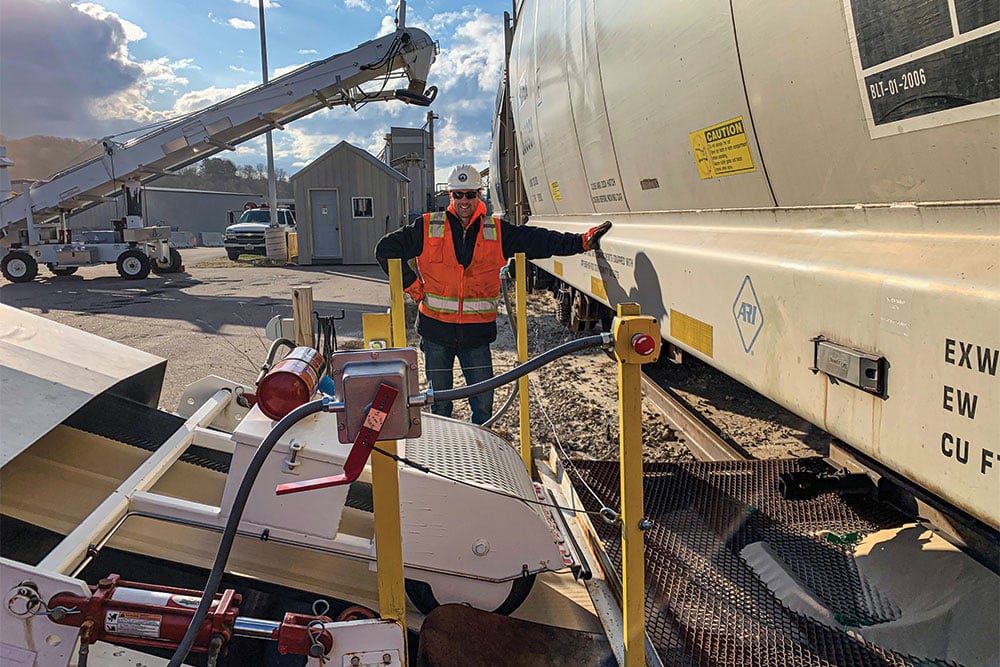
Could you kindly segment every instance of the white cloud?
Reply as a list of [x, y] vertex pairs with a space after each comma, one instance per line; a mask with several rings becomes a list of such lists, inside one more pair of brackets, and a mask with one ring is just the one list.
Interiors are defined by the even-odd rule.
[[491, 137], [489, 132], [474, 132], [462, 127], [456, 122], [444, 119], [435, 126], [435, 149], [441, 153], [452, 154], [463, 157], [457, 161], [472, 162], [484, 168], [488, 160]]
[[453, 88], [462, 78], [474, 80], [480, 91], [495, 93], [503, 63], [504, 46], [502, 22], [499, 17], [487, 14], [477, 9], [435, 15], [431, 20], [428, 32], [433, 35], [454, 30], [454, 36], [449, 47], [443, 48], [431, 71], [431, 75], [440, 89], [445, 90]]
[[273, 69], [273, 77], [271, 78], [276, 78], [309, 64], [309, 62], [294, 64]]
[[215, 103], [236, 95], [257, 85], [257, 82], [247, 82], [236, 86], [222, 88], [214, 86], [185, 93], [178, 98], [170, 112], [171, 116], [177, 116], [197, 111]]
[[[255, 8], [259, 6], [258, 0], [231, 0], [237, 4], [242, 4], [249, 5]], [[265, 0], [264, 5], [265, 9], [276, 8], [282, 7], [279, 3], [274, 0]]]
[[256, 24], [253, 22], [248, 20], [237, 18], [230, 18], [227, 22], [228, 25], [239, 30], [252, 30], [256, 29]]
[[96, 3], [80, 3], [73, 6], [79, 11], [101, 21], [111, 20], [119, 24], [122, 28], [127, 42], [138, 41], [147, 37], [147, 33], [139, 26], [122, 18], [117, 14]]
[[[342, 136], [336, 133], [310, 132], [298, 125], [288, 125], [285, 130], [272, 134], [275, 159], [292, 159], [292, 165], [297, 169], [307, 165], [342, 140]], [[319, 112], [318, 116], [326, 112]]]
[[365, 0], [345, 0], [344, 3], [346, 8], [353, 8], [360, 9], [364, 11], [368, 12], [372, 11], [372, 6]]
[[314, 49], [300, 49], [299, 51], [298, 49], [298, 54], [303, 55], [318, 55], [318, 50]]
[[179, 87], [188, 85], [189, 81], [186, 77], [177, 74], [178, 70], [200, 70], [201, 68], [194, 64], [193, 58], [172, 61], [165, 57], [153, 60], [138, 62], [147, 83], [167, 87]]
[[240, 73], [244, 73], [249, 74], [250, 72], [246, 68], [239, 66], [231, 65], [230, 64], [228, 68], [232, 71]]
[[395, 32], [396, 30], [395, 20], [393, 16], [384, 16], [381, 23], [379, 30], [376, 37], [381, 37]]

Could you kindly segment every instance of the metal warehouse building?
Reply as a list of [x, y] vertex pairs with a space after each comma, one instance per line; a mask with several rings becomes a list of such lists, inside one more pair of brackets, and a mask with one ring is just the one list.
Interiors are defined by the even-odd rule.
[[[145, 186], [143, 190], [143, 216], [147, 225], [158, 225], [169, 226], [174, 232], [171, 242], [178, 247], [186, 247], [194, 244], [203, 245], [221, 245], [223, 232], [230, 222], [229, 211], [242, 211], [245, 202], [252, 201], [259, 205], [267, 199], [262, 195], [254, 194], [151, 187]], [[68, 222], [72, 230], [112, 230], [112, 221], [123, 218], [125, 209], [122, 196], [118, 195], [115, 201], [106, 201], [71, 215]]]
[[374, 245], [386, 233], [405, 223], [408, 178], [362, 149], [343, 141], [291, 177], [296, 205], [299, 264], [374, 264]]

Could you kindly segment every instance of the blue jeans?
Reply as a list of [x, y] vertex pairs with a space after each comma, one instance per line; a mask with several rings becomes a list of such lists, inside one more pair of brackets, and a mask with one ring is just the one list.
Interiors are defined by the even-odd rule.
[[[472, 348], [462, 348], [440, 344], [423, 338], [420, 345], [425, 357], [426, 374], [429, 383], [435, 392], [451, 389], [453, 385], [453, 374], [454, 360], [458, 358], [467, 386], [486, 380], [493, 376], [492, 359], [489, 344]], [[493, 413], [493, 391], [489, 390], [469, 398], [473, 424], [483, 424]], [[452, 415], [452, 402], [433, 402], [430, 407], [432, 413], [448, 417]]]

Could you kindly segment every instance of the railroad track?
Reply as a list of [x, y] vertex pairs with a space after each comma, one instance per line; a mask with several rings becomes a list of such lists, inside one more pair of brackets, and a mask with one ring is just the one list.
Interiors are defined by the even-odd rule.
[[703, 417], [668, 387], [663, 386], [644, 373], [642, 381], [645, 392], [645, 399], [658, 409], [683, 439], [686, 446], [698, 460], [707, 461], [742, 460], [752, 458], [744, 448], [730, 438], [714, 424]]

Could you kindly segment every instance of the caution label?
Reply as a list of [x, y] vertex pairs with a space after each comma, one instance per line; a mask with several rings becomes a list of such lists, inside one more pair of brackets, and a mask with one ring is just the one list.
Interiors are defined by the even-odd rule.
[[693, 155], [701, 180], [751, 172], [755, 171], [743, 118], [738, 117], [728, 121], [690, 133], [689, 137]]
[[558, 181], [552, 181], [549, 185], [551, 195], [554, 201], [557, 202], [561, 201], [562, 199], [561, 191], [559, 186]]
[[160, 638], [161, 615], [132, 612], [108, 610], [105, 617], [105, 630], [110, 633], [136, 637]]

